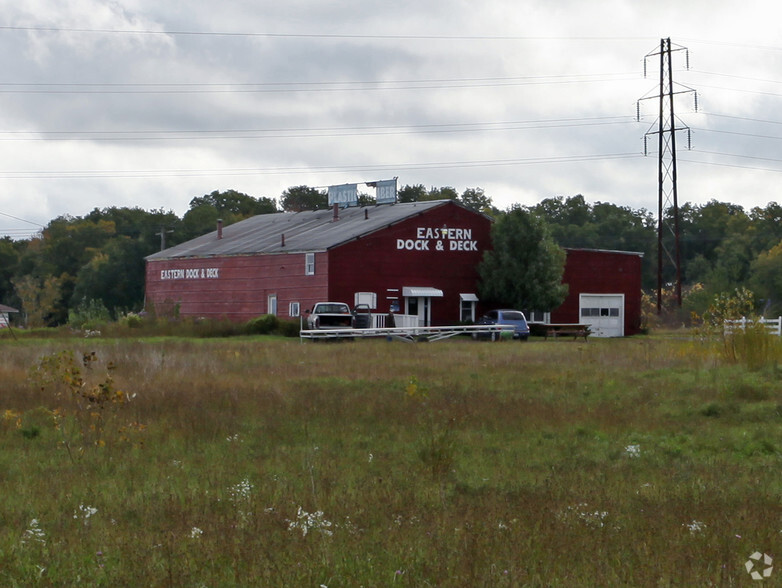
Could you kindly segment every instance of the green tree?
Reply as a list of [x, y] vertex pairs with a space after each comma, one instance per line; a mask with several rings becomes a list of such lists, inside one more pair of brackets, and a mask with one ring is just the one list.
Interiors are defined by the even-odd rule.
[[19, 253], [13, 242], [8, 236], [0, 240], [0, 303], [11, 304], [15, 296], [14, 289], [11, 280], [16, 270], [19, 259]]
[[491, 198], [486, 195], [483, 189], [479, 188], [467, 188], [458, 199], [460, 203], [469, 209], [474, 211], [492, 215], [496, 215], [497, 209], [493, 206]]
[[[226, 226], [258, 214], [266, 214], [278, 212], [276, 200], [264, 197], [258, 199], [243, 193], [232, 190], [222, 192], [214, 191], [207, 195], [193, 198], [190, 203], [190, 207], [183, 217], [184, 236], [186, 240], [208, 233], [216, 229], [217, 220], [221, 219]], [[170, 244], [176, 244], [179, 240], [173, 239]]]
[[522, 310], [537, 310], [548, 311], [560, 305], [567, 295], [567, 285], [562, 284], [565, 259], [565, 252], [554, 241], [544, 220], [522, 208], [515, 208], [504, 215], [493, 225], [491, 233], [492, 249], [486, 252], [478, 268], [480, 277], [479, 290], [482, 299], [502, 304], [506, 304]]
[[289, 188], [283, 192], [280, 201], [282, 209], [287, 212], [299, 212], [307, 210], [316, 210], [328, 208], [328, 196], [325, 192], [303, 185]]
[[762, 301], [767, 316], [782, 316], [782, 240], [777, 245], [767, 251], [760, 254], [752, 263], [750, 282], [752, 289]]
[[228, 190], [224, 192], [215, 191], [205, 196], [193, 198], [190, 203], [190, 208], [193, 209], [204, 205], [213, 206], [219, 214], [226, 215], [230, 213], [236, 217], [245, 218], [259, 214], [265, 214], [277, 212], [277, 208], [275, 200], [264, 197], [260, 198], [255, 198], [246, 194], [233, 190]]
[[426, 188], [421, 184], [412, 186], [406, 185], [397, 192], [397, 198], [400, 203], [408, 203], [412, 202], [423, 201], [427, 199], [427, 193]]
[[111, 241], [86, 264], [79, 270], [69, 307], [74, 309], [88, 301], [99, 300], [115, 319], [122, 312], [139, 310], [143, 305], [145, 270], [145, 247], [143, 243], [123, 236]]

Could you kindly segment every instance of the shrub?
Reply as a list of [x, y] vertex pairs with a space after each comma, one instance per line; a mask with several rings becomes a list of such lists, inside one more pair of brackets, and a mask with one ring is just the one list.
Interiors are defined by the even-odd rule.
[[289, 320], [279, 320], [276, 330], [277, 333], [285, 337], [293, 337], [291, 338], [299, 337], [300, 331], [301, 326], [299, 321], [294, 319]]
[[245, 325], [245, 329], [248, 334], [270, 334], [278, 329], [279, 321], [276, 316], [267, 314], [268, 315], [262, 315], [249, 320]]
[[138, 314], [134, 313], [129, 313], [122, 316], [118, 321], [120, 326], [133, 329], [138, 329], [144, 326], [144, 321], [143, 317]]
[[111, 314], [100, 299], [83, 299], [76, 308], [69, 311], [69, 325], [74, 328], [82, 329], [81, 328], [93, 330], [98, 329], [103, 325], [111, 321]]

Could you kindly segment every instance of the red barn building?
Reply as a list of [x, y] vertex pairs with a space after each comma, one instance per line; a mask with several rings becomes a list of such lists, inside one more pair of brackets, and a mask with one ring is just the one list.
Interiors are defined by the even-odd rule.
[[560, 307], [551, 312], [551, 323], [579, 323], [590, 324], [593, 335], [607, 337], [631, 335], [640, 333], [641, 317], [641, 253], [590, 249], [566, 249], [567, 257], [562, 281], [570, 286], [568, 296]]
[[[255, 216], [147, 257], [146, 278], [146, 304], [162, 314], [177, 311], [182, 316], [212, 317], [243, 321], [266, 313], [293, 319], [320, 301], [341, 301], [351, 304], [366, 303], [377, 313], [395, 313], [417, 316], [419, 325], [447, 325], [477, 318], [476, 312], [484, 311], [477, 297], [478, 267], [484, 251], [490, 247], [491, 218], [447, 200], [262, 215]], [[554, 322], [583, 322], [581, 303], [580, 293], [620, 296], [623, 305], [618, 312], [625, 321], [621, 335], [636, 332], [626, 326], [637, 323], [640, 311], [640, 263], [612, 268], [614, 263], [640, 257], [612, 252], [569, 250], [565, 278], [571, 293], [563, 306], [550, 314]], [[616, 311], [610, 306], [607, 311], [612, 319]], [[596, 304], [592, 298], [584, 298], [583, 303]], [[582, 270], [570, 265], [587, 264]]]
[[417, 316], [421, 325], [440, 325], [475, 319], [477, 268], [483, 251], [489, 246], [491, 219], [450, 201], [434, 201], [290, 213], [258, 215], [148, 257], [146, 272], [146, 303], [165, 313], [175, 305], [181, 315], [246, 320], [264, 313], [293, 318], [319, 301], [365, 302], [378, 313], [394, 312]]

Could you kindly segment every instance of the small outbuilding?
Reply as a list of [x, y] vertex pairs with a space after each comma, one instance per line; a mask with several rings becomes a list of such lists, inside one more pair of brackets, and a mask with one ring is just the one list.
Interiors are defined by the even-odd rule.
[[4, 328], [8, 328], [10, 325], [10, 314], [20, 312], [16, 309], [2, 304], [0, 304], [0, 329]]
[[566, 249], [567, 258], [562, 281], [570, 286], [568, 296], [560, 307], [551, 312], [551, 323], [574, 323], [589, 324], [592, 336], [603, 337], [618, 337], [640, 333], [641, 323], [641, 299], [642, 253], [593, 249]]

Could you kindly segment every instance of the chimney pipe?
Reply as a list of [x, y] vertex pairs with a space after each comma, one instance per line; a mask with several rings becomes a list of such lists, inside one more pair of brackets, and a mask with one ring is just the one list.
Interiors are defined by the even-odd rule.
[[217, 239], [219, 240], [223, 238], [223, 220], [221, 219], [217, 219]]
[[281, 235], [281, 247], [285, 247], [285, 236], [283, 232]]
[[339, 220], [339, 207], [338, 203], [334, 203], [332, 209], [333, 207], [333, 222], [335, 222]]
[[364, 219], [367, 220], [368, 220], [368, 209], [365, 209], [364, 212]]

